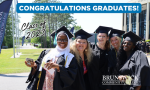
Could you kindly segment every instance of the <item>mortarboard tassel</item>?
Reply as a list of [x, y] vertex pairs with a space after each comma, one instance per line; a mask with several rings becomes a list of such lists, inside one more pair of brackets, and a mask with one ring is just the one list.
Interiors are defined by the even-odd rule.
[[57, 45], [57, 40], [56, 42], [57, 38], [57, 34], [55, 32], [54, 44], [55, 45]]
[[121, 40], [121, 44], [123, 41], [123, 35], [124, 35], [123, 33]]
[[96, 32], [95, 34], [95, 46], [96, 44]]
[[75, 40], [75, 33], [73, 33], [74, 37], [72, 37], [72, 40]]

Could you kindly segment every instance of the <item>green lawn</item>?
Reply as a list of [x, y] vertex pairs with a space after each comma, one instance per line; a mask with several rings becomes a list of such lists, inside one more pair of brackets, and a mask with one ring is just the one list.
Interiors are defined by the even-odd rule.
[[25, 60], [25, 58], [31, 58], [35, 60], [37, 59], [43, 49], [20, 49], [20, 52], [23, 54], [18, 58], [11, 58], [13, 55], [13, 49], [3, 49], [1, 50], [0, 59], [0, 74], [16, 73], [27, 72], [31, 71], [30, 70], [30, 68], [26, 66], [24, 62]]

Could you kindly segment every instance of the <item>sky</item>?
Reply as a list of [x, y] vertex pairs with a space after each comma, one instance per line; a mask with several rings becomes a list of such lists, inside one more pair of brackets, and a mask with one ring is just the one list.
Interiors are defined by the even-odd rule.
[[[103, 26], [107, 26], [112, 27], [116, 29], [120, 29], [121, 31], [122, 27], [122, 13], [77, 13], [73, 14], [74, 19], [76, 19], [77, 25], [82, 27], [82, 29], [90, 33], [93, 33], [96, 29], [97, 27], [101, 25]], [[130, 1], [131, 0], [59, 0], [63, 3], [126, 3]], [[23, 23], [27, 23], [32, 21], [33, 14], [31, 13], [19, 13], [20, 19], [19, 27], [20, 29]], [[35, 0], [18, 0], [18, 3], [31, 3]]]

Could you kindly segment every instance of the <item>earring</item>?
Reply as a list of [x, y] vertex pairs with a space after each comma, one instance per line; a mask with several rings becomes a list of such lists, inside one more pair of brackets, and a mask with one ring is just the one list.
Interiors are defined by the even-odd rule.
[[84, 50], [87, 51], [87, 49]]

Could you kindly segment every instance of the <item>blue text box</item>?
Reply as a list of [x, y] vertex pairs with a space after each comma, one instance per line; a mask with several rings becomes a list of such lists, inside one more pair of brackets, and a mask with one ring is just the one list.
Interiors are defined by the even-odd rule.
[[141, 4], [139, 3], [18, 3], [17, 6], [17, 12], [20, 13], [140, 13], [141, 11]]

